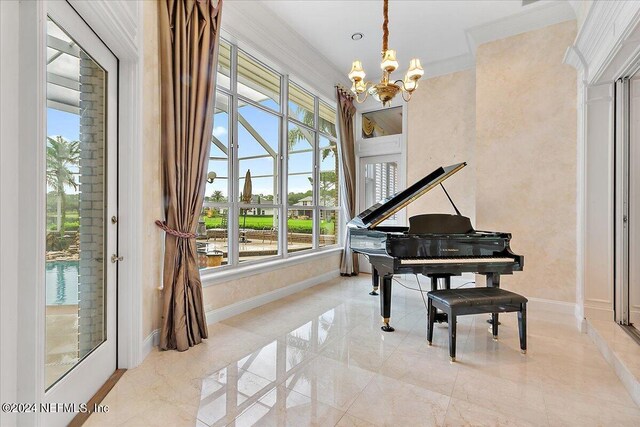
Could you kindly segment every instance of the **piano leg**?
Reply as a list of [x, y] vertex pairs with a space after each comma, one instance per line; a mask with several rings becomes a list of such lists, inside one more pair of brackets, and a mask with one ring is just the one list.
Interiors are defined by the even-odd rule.
[[[430, 277], [431, 281], [431, 290], [434, 291], [438, 289], [438, 279], [443, 277], [444, 281], [445, 289], [450, 289], [451, 277], [450, 275], [432, 275], [428, 277]], [[443, 312], [439, 312], [435, 308], [435, 314], [434, 318], [438, 323], [447, 322], [448, 324], [448, 315]]]
[[391, 308], [392, 275], [385, 275], [382, 279], [382, 286], [380, 292], [381, 315], [383, 319], [383, 325], [381, 329], [386, 332], [393, 332], [395, 329], [389, 325]]
[[378, 269], [372, 268], [372, 289], [373, 289], [369, 294], [369, 295], [376, 296], [378, 295], [379, 283], [379, 274], [377, 270]]
[[[486, 276], [486, 287], [500, 287], [500, 273], [488, 273]], [[498, 325], [500, 325], [498, 318], [498, 313], [494, 313], [488, 320], [487, 318], [487, 323], [494, 325], [494, 318]], [[492, 334], [494, 335], [494, 339], [497, 339], [497, 325], [496, 328], [492, 328]]]
[[431, 283], [431, 290], [434, 291], [438, 289], [438, 279], [443, 277], [444, 281], [444, 289], [450, 289], [451, 287], [451, 275], [430, 275]]

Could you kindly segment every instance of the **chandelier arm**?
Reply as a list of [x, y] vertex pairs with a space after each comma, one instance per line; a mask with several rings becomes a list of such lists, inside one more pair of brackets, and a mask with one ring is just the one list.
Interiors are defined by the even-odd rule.
[[355, 99], [357, 103], [361, 104], [361, 103], [365, 102], [368, 96], [368, 92], [366, 91], [363, 93], [365, 94], [363, 99], [361, 101], [358, 93], [354, 94], [354, 99]]
[[[393, 83], [397, 85], [401, 85], [402, 90], [401, 91], [401, 95], [403, 99], [405, 102], [409, 102], [411, 98], [413, 91], [411, 91], [407, 90], [405, 84], [403, 80], [397, 80]], [[407, 96], [404, 95], [407, 94]]]
[[383, 7], [383, 27], [382, 25], [383, 33], [382, 53], [384, 56], [384, 52], [389, 49], [388, 48], [388, 38], [389, 34], [388, 25], [389, 20], [388, 17], [388, 0], [384, 0]]

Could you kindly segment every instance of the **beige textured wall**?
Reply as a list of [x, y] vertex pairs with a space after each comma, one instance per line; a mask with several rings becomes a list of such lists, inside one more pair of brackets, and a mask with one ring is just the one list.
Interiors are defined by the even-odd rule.
[[155, 226], [154, 221], [163, 218], [162, 187], [162, 174], [160, 146], [160, 111], [159, 107], [160, 99], [158, 33], [157, 17], [158, 10], [156, 1], [144, 1], [143, 6], [143, 116], [143, 142], [144, 151], [143, 174], [143, 206], [144, 236], [142, 265], [143, 271], [143, 338], [147, 336], [160, 326], [161, 293], [157, 289], [161, 285], [162, 271], [162, 261], [163, 233]]
[[338, 269], [340, 261], [340, 254], [338, 253], [324, 258], [318, 259], [269, 272], [257, 274], [239, 279], [217, 284], [204, 288], [203, 296], [205, 311], [209, 311], [227, 306], [256, 296], [307, 280]]
[[525, 270], [503, 279], [505, 286], [533, 297], [571, 302], [575, 301], [576, 283], [576, 71], [562, 62], [566, 48], [571, 45], [576, 35], [576, 21], [570, 21], [482, 45], [477, 50], [476, 80], [477, 120], [476, 148], [477, 182], [476, 202], [477, 228], [481, 229], [512, 232], [512, 249], [525, 257]]
[[[462, 71], [422, 81], [408, 106], [408, 130], [407, 183], [410, 184], [423, 177], [438, 167], [466, 161], [469, 165], [445, 181], [444, 185], [461, 213], [475, 220], [475, 70]], [[436, 188], [408, 206], [408, 217], [422, 213], [455, 213], [442, 189]]]

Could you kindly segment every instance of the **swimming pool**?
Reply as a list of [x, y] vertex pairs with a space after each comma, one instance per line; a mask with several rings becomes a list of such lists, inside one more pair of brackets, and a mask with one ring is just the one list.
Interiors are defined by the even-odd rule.
[[69, 305], [78, 304], [79, 263], [79, 261], [49, 261], [45, 263], [46, 301], [46, 305]]

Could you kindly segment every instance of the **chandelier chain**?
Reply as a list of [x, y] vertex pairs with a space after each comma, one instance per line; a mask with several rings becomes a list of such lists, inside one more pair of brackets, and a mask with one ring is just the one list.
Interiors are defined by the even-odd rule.
[[384, 0], [383, 7], [383, 15], [384, 17], [382, 29], [383, 29], [383, 38], [382, 49], [382, 53], [383, 55], [386, 50], [388, 50], [388, 38], [389, 34], [388, 25], [389, 20], [388, 17], [388, 0]]
[[[365, 80], [366, 75], [360, 60], [353, 61], [351, 70], [348, 75], [352, 83], [351, 91], [355, 96], [355, 100], [360, 103], [367, 99], [368, 94], [372, 96], [386, 106], [399, 92], [405, 101], [411, 100], [411, 96], [418, 86], [418, 80], [423, 76], [424, 71], [418, 58], [414, 58], [410, 60], [409, 67], [403, 79], [396, 80], [392, 80], [390, 76], [398, 67], [398, 62], [396, 58], [396, 51], [388, 48], [389, 28], [389, 18], [388, 14], [389, 0], [383, 0], [382, 47], [380, 67], [382, 71], [382, 76], [379, 83]], [[364, 98], [360, 100], [359, 94], [364, 94]]]

